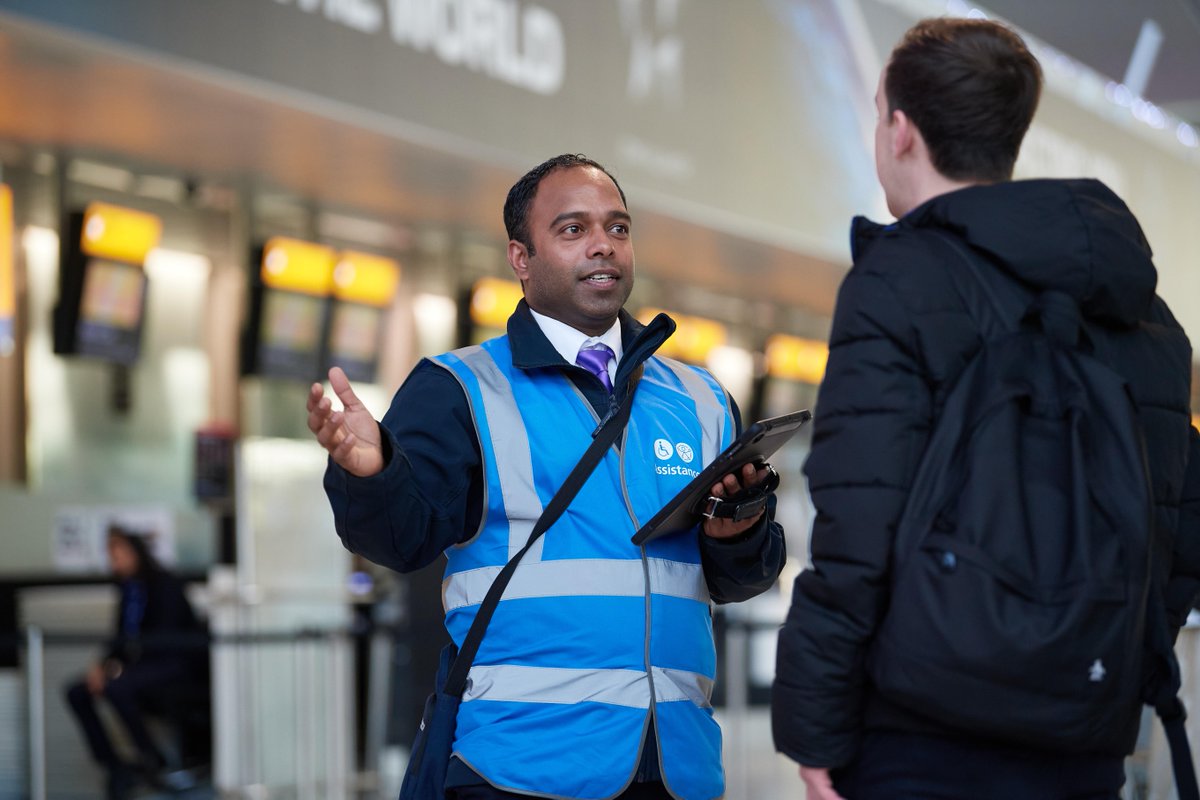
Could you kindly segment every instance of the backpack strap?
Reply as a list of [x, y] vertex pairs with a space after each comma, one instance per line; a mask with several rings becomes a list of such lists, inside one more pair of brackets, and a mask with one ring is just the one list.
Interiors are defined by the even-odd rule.
[[969, 251], [960, 238], [942, 229], [931, 228], [925, 229], [952, 251], [967, 269], [948, 269], [951, 280], [968, 310], [970, 316], [984, 327], [984, 335], [990, 340], [1004, 334], [1018, 331], [1031, 303], [1032, 295], [1013, 280], [1005, 281], [1003, 286], [990, 274], [998, 271], [993, 269], [985, 270], [979, 262], [981, 255]]
[[[988, 339], [1030, 327], [1039, 328], [1054, 339], [1092, 355], [1095, 348], [1076, 301], [1064, 292], [1056, 291], [1033, 292], [1018, 284], [1015, 279], [999, 281], [992, 275], [999, 270], [986, 270], [980, 263], [982, 256], [970, 250], [960, 238], [940, 229], [927, 229], [955, 253], [968, 269], [950, 269], [952, 279], [972, 318], [983, 324]], [[1153, 706], [1163, 725], [1170, 750], [1178, 800], [1200, 800], [1200, 793], [1185, 726], [1186, 711], [1178, 695], [1182, 684], [1165, 616], [1161, 611], [1161, 598], [1153, 590], [1148, 601], [1146, 619], [1147, 657], [1156, 660], [1150, 670], [1152, 678], [1144, 700]], [[968, 282], [960, 278], [965, 271], [973, 278]]]
[[1163, 725], [1169, 747], [1178, 800], [1200, 800], [1200, 785], [1198, 785], [1185, 725], [1187, 712], [1178, 695], [1181, 687], [1181, 677], [1168, 626], [1165, 608], [1161, 596], [1153, 594], [1148, 600], [1147, 626], [1150, 643], [1150, 655], [1155, 661], [1150, 670], [1146, 701], [1153, 706]]
[[1177, 695], [1171, 695], [1164, 707], [1156, 707], [1156, 711], [1162, 721], [1168, 742], [1176, 785], [1178, 800], [1199, 800], [1200, 796], [1185, 725], [1187, 714], [1181, 701]]

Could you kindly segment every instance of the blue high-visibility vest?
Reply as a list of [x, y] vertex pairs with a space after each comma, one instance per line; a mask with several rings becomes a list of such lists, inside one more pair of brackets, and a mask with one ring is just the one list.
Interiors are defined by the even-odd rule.
[[[454, 754], [497, 788], [545, 797], [601, 800], [619, 795], [635, 777], [647, 725], [655, 724], [663, 778], [671, 793], [682, 800], [711, 800], [724, 794], [720, 732], [709, 701], [716, 670], [710, 599], [701, 564], [697, 529], [661, 537], [639, 548], [629, 538], [732, 440], [734, 424], [726, 392], [706, 371], [654, 356], [646, 361], [620, 451], [611, 447], [562, 516], [522, 559], [493, 617], [471, 671], [457, 723]], [[488, 588], [505, 563], [525, 544], [537, 519], [590, 442], [600, 419], [570, 380], [557, 371], [515, 369], [506, 336], [434, 358], [457, 378], [469, 399], [482, 453], [486, 500], [481, 528], [471, 539], [448, 550], [443, 592], [447, 630], [460, 645]]]

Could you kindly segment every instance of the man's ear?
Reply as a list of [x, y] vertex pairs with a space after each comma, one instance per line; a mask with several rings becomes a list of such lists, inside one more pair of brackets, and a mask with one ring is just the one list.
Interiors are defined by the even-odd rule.
[[897, 160], [910, 153], [916, 143], [916, 138], [919, 134], [912, 122], [902, 110], [896, 110], [891, 112], [892, 117], [890, 126], [888, 126], [892, 156]]
[[515, 240], [509, 240], [507, 254], [509, 263], [517, 278], [523, 283], [528, 277], [528, 250], [526, 246], [520, 242]]

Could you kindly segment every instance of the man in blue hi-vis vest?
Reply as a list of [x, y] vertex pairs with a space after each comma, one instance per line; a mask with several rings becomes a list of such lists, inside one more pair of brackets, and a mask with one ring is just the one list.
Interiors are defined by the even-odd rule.
[[[773, 504], [747, 520], [706, 519], [701, 527], [634, 546], [629, 538], [735, 437], [741, 424], [735, 403], [709, 372], [653, 355], [675, 328], [664, 314], [644, 327], [623, 310], [635, 277], [631, 220], [621, 188], [602, 166], [581, 156], [563, 154], [534, 168], [511, 188], [505, 207], [509, 261], [526, 294], [509, 320], [507, 335], [420, 362], [399, 390], [381, 424], [374, 420], [336, 367], [329, 379], [345, 410], [335, 411], [317, 383], [308, 400], [309, 426], [331, 456], [325, 482], [339, 534], [348, 548], [382, 565], [409, 572], [447, 555], [443, 592], [446, 628], [459, 646], [495, 576], [528, 539], [535, 522], [590, 442], [595, 429], [637, 384], [628, 425], [560, 518], [521, 560], [475, 657], [460, 710], [446, 788], [448, 797], [467, 800], [529, 796], [597, 800], [620, 797], [707, 800], [724, 795], [720, 733], [709, 701], [716, 670], [710, 604], [746, 600], [770, 587], [785, 559], [782, 530], [773, 519]], [[712, 487], [723, 498], [766, 480], [767, 471], [750, 466]]]

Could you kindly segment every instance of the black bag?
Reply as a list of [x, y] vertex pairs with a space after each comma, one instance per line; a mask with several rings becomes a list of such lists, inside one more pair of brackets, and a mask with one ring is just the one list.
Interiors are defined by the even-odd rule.
[[641, 375], [640, 369], [630, 379], [628, 392], [620, 405], [603, 420], [593, 434], [594, 438], [562, 485], [543, 510], [526, 543], [507, 563], [494, 580], [481, 604], [464, 639], [461, 652], [451, 643], [441, 651], [434, 693], [428, 696], [400, 791], [399, 800], [444, 800], [447, 771], [452, 754], [458, 713], [470, 669], [489, 623], [505, 589], [522, 558], [540, 537], [562, 514], [609, 447], [614, 443], [629, 419], [634, 394]]
[[1152, 492], [1137, 409], [1125, 379], [1096, 358], [1077, 304], [1068, 294], [1048, 291], [1031, 298], [1011, 280], [999, 285], [956, 243], [945, 237], [967, 264], [960, 288], [973, 317], [985, 323], [985, 340], [949, 392], [918, 469], [894, 539], [891, 602], [867, 656], [868, 674], [883, 696], [918, 713], [980, 736], [1054, 750], [1125, 755], [1133, 750], [1142, 702], [1155, 701], [1161, 712], [1175, 714], [1182, 734], [1182, 707], [1177, 703], [1178, 673], [1170, 646], [1161, 653], [1165, 621], [1150, 569], [1155, 549]]
[[400, 800], [420, 800], [424, 798], [442, 798], [454, 739], [458, 709], [461, 702], [461, 695], [448, 694], [445, 690], [449, 673], [458, 651], [452, 642], [441, 650], [434, 692], [427, 696], [419, 729], [414, 742], [399, 796]]

